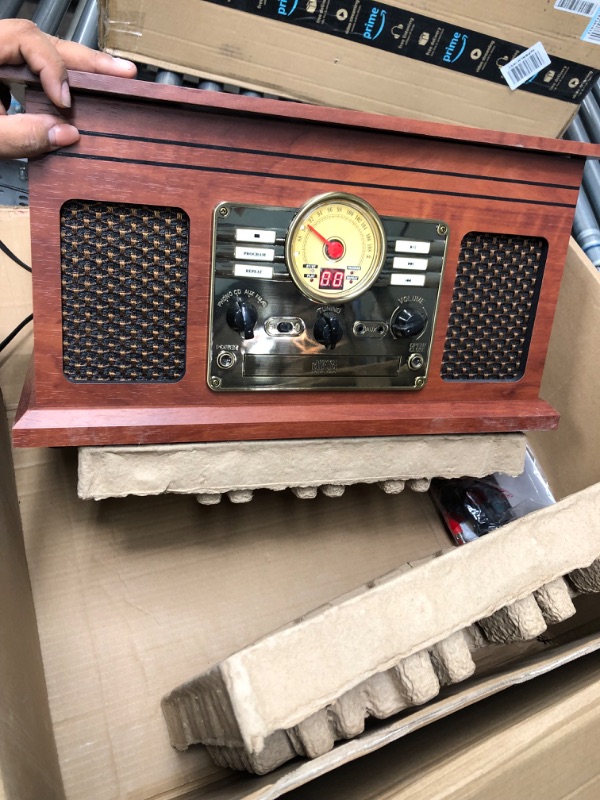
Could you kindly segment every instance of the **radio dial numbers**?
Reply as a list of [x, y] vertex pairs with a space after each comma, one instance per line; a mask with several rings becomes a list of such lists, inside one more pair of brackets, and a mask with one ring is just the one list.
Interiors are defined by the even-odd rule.
[[285, 247], [286, 264], [293, 281], [301, 292], [312, 301], [324, 303], [344, 303], [358, 296], [370, 288], [379, 275], [385, 256], [385, 237], [382, 223], [374, 209], [362, 199], [346, 193], [335, 192], [315, 197], [301, 208], [289, 227]]

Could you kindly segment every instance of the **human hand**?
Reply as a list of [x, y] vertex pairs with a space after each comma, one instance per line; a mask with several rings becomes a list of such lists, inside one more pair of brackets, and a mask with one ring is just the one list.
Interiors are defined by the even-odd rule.
[[[67, 69], [131, 78], [136, 76], [136, 67], [132, 62], [93, 50], [83, 45], [45, 34], [30, 21], [18, 19], [0, 20], [0, 64], [20, 65], [25, 63], [33, 73], [39, 75], [43, 89], [56, 107], [64, 109], [70, 108], [71, 100], [67, 77]], [[79, 132], [74, 126], [67, 123], [58, 115], [29, 113], [8, 115], [0, 102], [0, 158], [17, 158], [34, 156], [73, 144], [79, 140]]]

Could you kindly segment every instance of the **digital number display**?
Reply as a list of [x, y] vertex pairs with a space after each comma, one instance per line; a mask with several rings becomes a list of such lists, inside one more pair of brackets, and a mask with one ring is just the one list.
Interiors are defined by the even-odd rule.
[[319, 289], [332, 290], [338, 290], [343, 289], [345, 277], [345, 269], [339, 268], [324, 268], [320, 270], [319, 285]]

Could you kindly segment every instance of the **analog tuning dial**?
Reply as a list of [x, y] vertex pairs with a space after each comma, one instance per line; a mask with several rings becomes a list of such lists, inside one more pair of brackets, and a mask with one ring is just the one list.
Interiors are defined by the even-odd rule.
[[343, 328], [339, 319], [335, 314], [323, 314], [317, 318], [314, 325], [313, 332], [315, 340], [326, 348], [332, 350], [341, 339], [343, 335]]
[[368, 290], [377, 279], [385, 259], [386, 239], [383, 223], [374, 208], [361, 198], [342, 192], [330, 192], [313, 198], [300, 208], [290, 224], [285, 240], [285, 261], [292, 279], [300, 291], [309, 299], [318, 303], [346, 303]]

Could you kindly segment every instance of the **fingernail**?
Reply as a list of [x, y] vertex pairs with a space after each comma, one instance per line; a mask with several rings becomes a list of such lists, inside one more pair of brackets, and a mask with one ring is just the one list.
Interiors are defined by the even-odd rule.
[[65, 108], [71, 108], [71, 98], [69, 86], [67, 81], [63, 81], [61, 89], [61, 97], [62, 103]]
[[123, 73], [137, 73], [137, 68], [135, 63], [129, 60], [117, 57], [114, 57], [113, 60], [115, 66]]
[[58, 124], [49, 129], [48, 134], [48, 138], [49, 144], [53, 147], [61, 147], [73, 144], [79, 139], [79, 132], [77, 128], [68, 124]]

